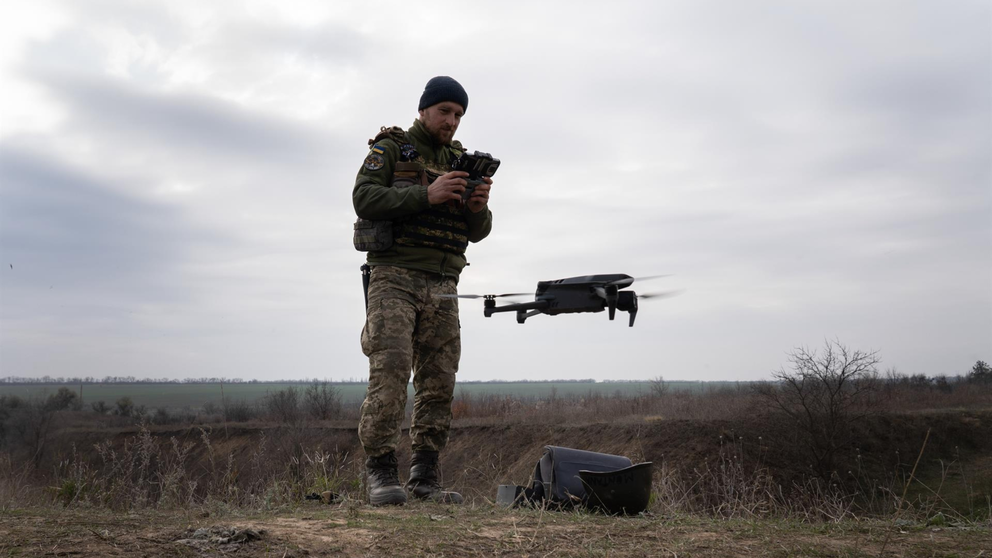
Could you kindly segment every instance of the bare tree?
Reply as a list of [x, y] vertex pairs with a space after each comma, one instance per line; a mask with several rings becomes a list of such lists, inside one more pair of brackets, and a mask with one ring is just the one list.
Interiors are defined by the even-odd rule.
[[827, 340], [822, 352], [801, 347], [789, 352], [790, 369], [783, 368], [772, 374], [777, 382], [761, 387], [761, 392], [771, 404], [772, 409], [794, 420], [799, 428], [805, 446], [818, 473], [826, 479], [833, 473], [836, 453], [851, 442], [851, 428], [853, 424], [864, 419], [874, 411], [879, 389], [879, 374], [876, 368], [880, 361], [876, 351], [852, 350], [837, 341]]
[[340, 398], [337, 389], [325, 381], [322, 382], [315, 379], [306, 387], [304, 394], [304, 401], [306, 409], [312, 418], [319, 420], [328, 420], [337, 417], [340, 413], [341, 407]]
[[666, 395], [669, 389], [669, 384], [664, 380], [663, 376], [659, 375], [649, 380], [650, 393], [653, 397], [660, 398]]
[[290, 387], [268, 394], [265, 399], [265, 407], [269, 416], [278, 421], [291, 426], [297, 426], [303, 421], [304, 416], [300, 401], [300, 392], [294, 387]]
[[50, 435], [57, 426], [54, 419], [62, 412], [75, 406], [77, 399], [76, 392], [63, 387], [46, 399], [37, 398], [26, 400], [13, 396], [0, 396], [0, 450], [8, 446], [13, 450], [18, 449], [27, 451], [31, 457], [31, 461], [36, 469], [40, 466]]

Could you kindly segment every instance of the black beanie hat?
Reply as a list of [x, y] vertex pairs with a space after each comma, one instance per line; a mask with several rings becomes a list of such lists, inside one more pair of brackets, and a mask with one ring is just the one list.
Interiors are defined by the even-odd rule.
[[468, 96], [465, 90], [457, 81], [450, 77], [446, 76], [437, 76], [428, 81], [419, 103], [418, 111], [442, 102], [451, 101], [460, 104], [467, 113], [468, 101]]

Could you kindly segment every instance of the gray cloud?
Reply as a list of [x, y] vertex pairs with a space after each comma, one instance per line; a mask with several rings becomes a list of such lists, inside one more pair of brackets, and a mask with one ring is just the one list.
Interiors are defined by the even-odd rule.
[[[214, 232], [194, 227], [183, 219], [178, 209], [124, 194], [100, 179], [39, 153], [22, 150], [5, 143], [0, 150], [0, 165], [4, 178], [0, 186], [3, 199], [0, 227], [5, 261], [17, 268], [17, 289], [39, 290], [57, 284], [61, 290], [73, 290], [78, 296], [124, 297], [166, 301], [183, 295], [181, 289], [167, 283], [163, 273], [183, 257], [189, 242], [221, 242], [223, 237]], [[13, 282], [6, 286], [14, 290]]]
[[165, 147], [188, 156], [197, 154], [208, 155], [212, 164], [251, 164], [259, 160], [290, 165], [315, 164], [327, 147], [314, 131], [288, 122], [238, 109], [230, 104], [200, 95], [186, 94], [165, 94], [145, 91], [113, 81], [61, 76], [44, 76], [40, 81], [48, 86], [55, 97], [67, 105], [73, 124], [77, 129], [90, 131], [122, 147], [143, 148]]
[[[535, 318], [525, 326], [481, 315], [481, 306], [463, 305], [464, 378], [542, 376], [754, 378], [778, 367], [789, 348], [830, 338], [881, 350], [886, 364], [911, 372], [953, 373], [990, 354], [992, 264], [992, 63], [986, 2], [862, 4], [757, 2], [502, 3], [499, 8], [466, 6], [441, 18], [419, 6], [387, 2], [362, 21], [346, 6], [302, 24], [236, 5], [185, 13], [183, 6], [107, 1], [67, 5], [70, 24], [31, 44], [12, 78], [43, 86], [45, 106], [61, 116], [51, 128], [4, 139], [2, 253], [16, 265], [3, 275], [3, 323], [19, 337], [4, 336], [3, 354], [20, 366], [56, 375], [74, 356], [89, 367], [180, 376], [212, 371], [247, 376], [363, 376], [365, 363], [356, 344], [362, 305], [357, 270], [362, 256], [350, 248], [351, 184], [377, 126], [410, 124], [421, 88], [430, 75], [451, 74], [467, 86], [473, 103], [458, 134], [468, 147], [492, 152], [503, 161], [492, 198], [496, 226], [490, 239], [471, 248], [461, 287], [465, 292], [528, 291], [540, 280], [595, 273], [676, 274], [637, 291], [686, 288], [685, 295], [645, 307], [633, 331], [600, 315]], [[101, 326], [86, 342], [123, 356], [108, 360], [66, 340], [83, 324]], [[30, 349], [47, 341], [64, 347], [64, 360], [41, 360]], [[40, 276], [72, 278], [73, 288], [49, 293]]]

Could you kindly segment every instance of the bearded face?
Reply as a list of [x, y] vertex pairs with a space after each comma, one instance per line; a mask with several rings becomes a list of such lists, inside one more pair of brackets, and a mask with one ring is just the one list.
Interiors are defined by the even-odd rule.
[[438, 144], [445, 145], [451, 143], [465, 110], [459, 104], [449, 101], [445, 101], [426, 108], [419, 111], [421, 122]]

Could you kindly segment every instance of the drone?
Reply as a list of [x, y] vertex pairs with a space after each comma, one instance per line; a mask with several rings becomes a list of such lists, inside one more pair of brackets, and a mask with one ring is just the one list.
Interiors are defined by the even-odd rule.
[[[634, 282], [636, 278], [623, 274], [602, 274], [567, 278], [538, 282], [534, 301], [497, 306], [496, 298], [526, 296], [530, 293], [512, 293], [485, 295], [438, 295], [448, 298], [484, 299], [484, 317], [491, 317], [494, 313], [509, 312], [516, 312], [517, 323], [524, 324], [527, 318], [540, 314], [553, 315], [572, 313], [608, 311], [610, 320], [614, 320], [617, 310], [629, 312], [629, 327], [633, 327], [638, 308], [638, 299], [674, 296], [678, 291], [638, 295], [634, 292], [623, 290]], [[645, 280], [663, 276], [639, 278]]]

